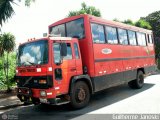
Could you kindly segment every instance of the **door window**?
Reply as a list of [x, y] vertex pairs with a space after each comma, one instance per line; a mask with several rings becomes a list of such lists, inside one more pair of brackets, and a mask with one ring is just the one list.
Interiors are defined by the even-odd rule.
[[74, 48], [75, 54], [76, 59], [79, 59], [79, 55], [78, 46], [75, 42], [74, 44]]
[[67, 60], [72, 59], [72, 53], [71, 44], [67, 43], [67, 57], [66, 55], [63, 59]]
[[54, 43], [53, 47], [54, 55], [54, 63], [59, 63], [61, 59], [60, 50], [60, 44], [58, 43]]

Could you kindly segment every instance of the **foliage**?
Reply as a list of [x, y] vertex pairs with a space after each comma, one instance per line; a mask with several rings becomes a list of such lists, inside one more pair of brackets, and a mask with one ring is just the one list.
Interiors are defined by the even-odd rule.
[[[0, 0], [0, 23], [1, 27], [4, 21], [4, 24], [7, 20], [8, 22], [8, 18], [9, 19], [13, 16], [15, 12], [14, 13], [13, 5], [18, 4], [16, 2], [18, 1], [19, 2], [22, 0]], [[30, 6], [31, 1], [36, 1], [34, 0], [25, 0], [25, 4], [26, 6]]]
[[70, 11], [68, 15], [68, 17], [73, 16], [79, 15], [82, 14], [88, 14], [93, 15], [99, 17], [101, 17], [101, 13], [100, 13], [99, 9], [97, 9], [93, 6], [88, 6], [83, 2], [81, 5], [82, 8], [80, 10], [76, 11]]
[[25, 0], [25, 6], [28, 6], [28, 8], [31, 4], [31, 2], [35, 2], [35, 0]]
[[[9, 75], [9, 71], [11, 70], [9, 62], [9, 53], [13, 51], [15, 47], [15, 39], [14, 35], [13, 35], [10, 33], [5, 33], [1, 35], [0, 36], [0, 56], [3, 64], [1, 66], [2, 69], [0, 70], [4, 71], [5, 78], [6, 80], [5, 82], [7, 86], [8, 91], [10, 91], [10, 83], [9, 78], [10, 80]], [[3, 80], [5, 79], [3, 78], [2, 78]], [[14, 56], [13, 57], [14, 59]], [[14, 64], [14, 61], [13, 62]]]
[[122, 22], [122, 23], [131, 25], [143, 28], [148, 29], [152, 29], [151, 25], [148, 23], [150, 22], [148, 22], [144, 19], [142, 19], [142, 18], [135, 22], [134, 22], [130, 19], [129, 19], [122, 21], [121, 21], [116, 18], [112, 20], [118, 22]]
[[[10, 54], [9, 52], [8, 63], [9, 64], [8, 77], [9, 83], [7, 83], [6, 78], [4, 71], [4, 67], [5, 67], [4, 63], [5, 63], [3, 59], [4, 58], [0, 58], [0, 89], [6, 89], [7, 88], [7, 84], [9, 84], [9, 86], [15, 85], [15, 83], [13, 79], [15, 74], [16, 59], [16, 53], [15, 52], [11, 52]], [[7, 54], [5, 51], [4, 56], [5, 60], [7, 58]]]
[[[4, 82], [5, 78], [3, 70], [4, 67], [3, 62], [1, 56], [0, 59], [0, 86], [5, 86], [4, 85], [5, 80]], [[0, 88], [1, 88], [2, 87], [0, 87]]]
[[151, 25], [150, 25], [148, 21], [147, 23], [147, 21], [143, 19], [139, 19], [135, 24], [135, 26], [147, 29], [152, 29]]
[[160, 11], [155, 11], [157, 12], [154, 12], [143, 18], [148, 22], [149, 22], [152, 27], [152, 29], [154, 32], [155, 37], [160, 37]]
[[14, 35], [13, 35], [10, 33], [5, 33], [1, 35], [0, 36], [0, 56], [2, 57], [5, 51], [8, 52], [10, 52], [14, 50], [15, 46], [15, 39]]
[[0, 7], [0, 22], [1, 26], [3, 21], [4, 22], [8, 20], [10, 18], [11, 18], [14, 13], [14, 11], [12, 5], [13, 3], [14, 5], [14, 1], [12, 0], [1, 0]]
[[113, 21], [120, 22], [122, 22], [116, 18], [114, 18]]
[[158, 68], [160, 71], [160, 59], [158, 59], [157, 66], [158, 64]]
[[113, 21], [120, 22], [126, 24], [132, 25], [135, 26], [135, 23], [130, 19], [129, 19], [122, 21], [118, 20], [120, 19], [114, 18]]
[[[160, 11], [156, 11], [152, 13], [145, 17], [142, 18], [144, 19], [148, 22], [149, 22], [152, 27], [153, 32], [155, 40], [155, 47], [156, 55], [159, 56], [160, 54]], [[158, 61], [159, 68], [160, 70], [160, 57], [159, 59], [159, 63]]]
[[123, 23], [131, 25], [135, 25], [133, 21], [130, 19], [126, 19], [128, 20], [124, 20]]
[[155, 49], [157, 62], [158, 67], [160, 70], [160, 41], [158, 42], [157, 43], [155, 38], [156, 45], [155, 43]]

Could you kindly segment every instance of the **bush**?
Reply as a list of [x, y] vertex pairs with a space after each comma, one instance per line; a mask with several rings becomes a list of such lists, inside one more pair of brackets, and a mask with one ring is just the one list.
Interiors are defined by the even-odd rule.
[[[14, 52], [10, 53], [9, 54], [9, 68], [8, 72], [9, 84], [10, 87], [15, 86], [14, 76], [15, 74], [16, 60], [16, 53]], [[7, 83], [4, 71], [4, 59], [5, 57], [6, 58], [6, 54], [5, 54], [3, 59], [2, 57], [0, 60], [0, 89], [7, 89]]]
[[135, 24], [135, 26], [147, 29], [152, 29], [152, 28], [148, 22], [142, 19], [138, 20]]

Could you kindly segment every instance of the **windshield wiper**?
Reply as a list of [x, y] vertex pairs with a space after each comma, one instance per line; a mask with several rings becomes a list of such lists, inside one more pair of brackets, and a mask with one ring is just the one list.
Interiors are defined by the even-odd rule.
[[36, 64], [29, 61], [25, 61], [32, 65], [34, 65]]
[[25, 63], [29, 63], [30, 65], [34, 65], [36, 64], [29, 61], [26, 61], [20, 64], [26, 66], [27, 64]]

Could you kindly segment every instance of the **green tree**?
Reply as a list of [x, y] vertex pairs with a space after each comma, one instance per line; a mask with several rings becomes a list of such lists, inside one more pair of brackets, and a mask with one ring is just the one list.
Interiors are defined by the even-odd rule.
[[[13, 79], [15, 74], [16, 60], [16, 53], [14, 52], [12, 52], [8, 54], [8, 62], [9, 66], [8, 73], [9, 86], [11, 86], [15, 85], [15, 83], [14, 79]], [[7, 87], [7, 83], [5, 74], [4, 69], [4, 61], [5, 58], [6, 60], [7, 55], [5, 51], [4, 55], [4, 59], [2, 58], [2, 60], [0, 57], [0, 89], [6, 89]]]
[[[17, 4], [17, 1], [20, 2], [21, 0], [0, 0], [0, 23], [1, 27], [4, 21], [4, 23], [13, 16], [15, 12], [14, 13], [13, 5]], [[25, 0], [25, 4], [26, 6], [30, 6], [31, 1], [36, 1], [34, 0]]]
[[97, 9], [93, 6], [88, 6], [83, 2], [81, 5], [82, 8], [80, 10], [76, 11], [70, 11], [68, 15], [68, 17], [73, 16], [79, 15], [82, 14], [88, 14], [93, 15], [99, 17], [101, 17], [101, 13], [100, 13], [99, 9]]
[[119, 19], [115, 18], [114, 17], [113, 21], [120, 22], [121, 22]]
[[139, 19], [135, 24], [135, 26], [147, 29], [152, 29], [152, 28], [149, 23], [148, 21], [147, 23], [147, 21], [143, 19]]
[[[9, 53], [13, 51], [15, 47], [15, 39], [14, 35], [13, 35], [10, 33], [5, 33], [3, 34], [2, 34], [0, 38], [1, 38], [0, 41], [0, 46], [1, 54], [0, 52], [1, 57], [3, 57], [4, 58], [3, 62], [4, 60], [4, 64], [3, 68], [4, 66], [4, 71], [7, 83], [7, 90], [10, 91], [10, 85], [8, 77], [9, 64], [8, 59], [9, 61], [8, 57]], [[5, 61], [4, 53], [6, 52], [6, 63]]]
[[128, 20], [124, 20], [123, 23], [131, 25], [135, 25], [133, 21], [130, 19], [126, 19]]
[[160, 35], [160, 11], [155, 11], [157, 12], [154, 12], [143, 18], [144, 19], [148, 22], [149, 22], [152, 27], [152, 29], [154, 32], [155, 37], [158, 37], [159, 39]]
[[3, 56], [4, 52], [2, 40], [2, 34], [0, 34], [0, 58]]
[[[155, 44], [155, 48], [156, 56], [160, 56], [160, 11], [156, 11], [152, 13], [147, 16], [142, 18], [143, 19], [144, 19], [148, 22], [149, 22], [152, 27], [153, 32], [154, 36]], [[160, 57], [159, 59], [158, 66], [160, 70]]]

